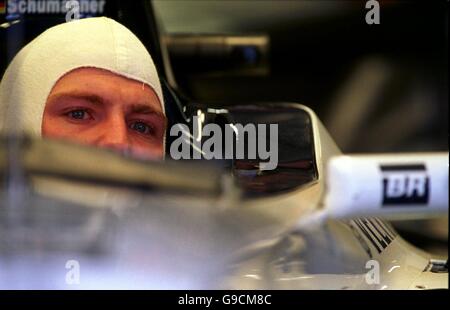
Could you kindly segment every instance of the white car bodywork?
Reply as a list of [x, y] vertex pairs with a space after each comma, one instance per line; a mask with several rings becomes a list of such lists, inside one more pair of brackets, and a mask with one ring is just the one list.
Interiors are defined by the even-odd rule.
[[[255, 254], [247, 260], [236, 265], [235, 274], [229, 278], [227, 288], [256, 289], [424, 289], [448, 288], [448, 273], [430, 272], [427, 268], [430, 263], [431, 256], [409, 244], [399, 236], [389, 224], [377, 218], [361, 218], [350, 220], [324, 219], [320, 212], [315, 216], [308, 216], [308, 212], [314, 213], [317, 208], [324, 208], [326, 165], [332, 157], [342, 154], [314, 112], [307, 107], [297, 105], [308, 112], [311, 117], [315, 139], [316, 160], [319, 177], [317, 182], [299, 190], [280, 196], [250, 202], [245, 208], [259, 208], [288, 227], [292, 227], [292, 232], [277, 242], [253, 250]], [[441, 199], [444, 193], [440, 190], [439, 195]]]

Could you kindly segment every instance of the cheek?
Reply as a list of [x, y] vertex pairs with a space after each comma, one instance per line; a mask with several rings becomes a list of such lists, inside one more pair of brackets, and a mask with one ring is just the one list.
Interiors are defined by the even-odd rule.
[[61, 128], [60, 124], [58, 119], [49, 115], [46, 113], [44, 113], [41, 128], [42, 136], [48, 138], [57, 138], [63, 136], [64, 136], [65, 132], [64, 133], [64, 128]]
[[42, 122], [41, 130], [43, 138], [49, 138], [62, 139], [77, 142], [84, 143], [90, 143], [91, 137], [89, 130], [84, 130], [85, 132], [81, 131], [79, 126], [75, 126], [69, 123], [61, 117], [55, 116], [48, 114], [44, 114]]
[[162, 141], [154, 142], [151, 143], [147, 141], [143, 141], [139, 139], [130, 139], [130, 147], [134, 155], [141, 158], [145, 159], [156, 160], [160, 160], [164, 158], [164, 150]]

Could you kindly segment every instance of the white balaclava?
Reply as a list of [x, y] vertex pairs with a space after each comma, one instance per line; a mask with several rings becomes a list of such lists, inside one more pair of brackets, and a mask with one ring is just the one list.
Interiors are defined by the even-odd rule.
[[37, 137], [41, 137], [41, 128], [44, 109], [49, 93], [60, 78], [74, 69], [85, 67], [104, 69], [119, 75], [144, 83], [153, 89], [157, 95], [164, 111], [164, 103], [159, 78], [152, 58], [144, 46], [132, 32], [122, 25], [111, 19], [103, 17], [78, 20], [58, 25], [48, 29], [23, 48], [15, 57], [7, 69], [0, 84], [0, 134], [5, 132], [14, 133], [21, 132]]

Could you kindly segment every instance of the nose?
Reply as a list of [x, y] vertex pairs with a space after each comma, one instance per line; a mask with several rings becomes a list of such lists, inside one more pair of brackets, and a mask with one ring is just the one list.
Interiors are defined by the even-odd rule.
[[130, 144], [128, 138], [128, 128], [125, 120], [122, 115], [111, 115], [101, 123], [101, 127], [97, 129], [101, 132], [98, 139], [96, 144], [100, 147], [110, 149], [124, 153], [128, 152], [130, 148]]

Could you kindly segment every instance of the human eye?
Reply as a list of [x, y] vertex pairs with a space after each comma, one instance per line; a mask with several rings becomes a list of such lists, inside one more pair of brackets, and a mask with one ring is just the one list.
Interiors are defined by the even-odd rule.
[[154, 128], [150, 125], [142, 121], [135, 121], [130, 123], [129, 128], [141, 134], [146, 135], [152, 135], [154, 132]]
[[93, 118], [92, 116], [87, 109], [78, 108], [69, 111], [64, 114], [71, 119], [76, 120], [88, 120]]

